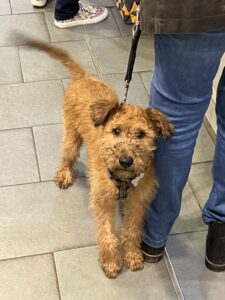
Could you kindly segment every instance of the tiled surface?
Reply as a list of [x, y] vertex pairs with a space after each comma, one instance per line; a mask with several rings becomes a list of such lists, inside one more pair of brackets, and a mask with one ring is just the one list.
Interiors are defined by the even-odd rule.
[[9, 0], [4, 0], [3, 2], [2, 0], [1, 6], [0, 15], [4, 15], [11, 14], [11, 11], [10, 4]]
[[14, 83], [21, 82], [23, 81], [20, 63], [17, 47], [1, 47], [0, 50], [0, 71], [1, 69], [0, 76], [0, 84]]
[[1, 168], [0, 177], [0, 186], [19, 184], [39, 181], [38, 171], [32, 134], [31, 129], [27, 128], [28, 129], [10, 130], [0, 131], [0, 164]]
[[59, 282], [60, 294], [64, 300], [82, 299], [89, 300], [93, 299], [94, 294], [98, 300], [115, 300], [119, 299], [127, 300], [132, 299], [137, 300], [141, 298], [145, 300], [152, 299], [173, 300], [177, 299], [171, 282], [164, 263], [163, 261], [156, 265], [152, 264], [146, 264], [143, 271], [134, 272], [124, 269], [123, 270], [116, 280], [111, 280], [105, 277], [99, 265], [97, 250], [95, 247], [87, 247], [89, 248], [78, 249], [60, 252], [55, 253], [56, 266]]
[[[41, 179], [42, 181], [51, 180], [53, 179], [60, 160], [60, 149], [62, 137], [62, 125], [58, 124], [59, 125], [54, 125], [34, 127], [34, 136], [37, 153], [39, 164]], [[83, 146], [80, 153], [80, 158], [79, 158], [76, 166], [75, 167], [78, 177], [85, 176], [87, 168], [87, 154]]]
[[48, 254], [49, 255], [43, 255], [31, 257], [21, 258], [12, 260], [0, 261], [0, 280], [1, 300], [41, 300], [60, 300], [59, 295], [55, 273], [53, 259], [52, 255]]
[[[25, 46], [21, 46], [19, 49], [23, 74], [25, 81], [38, 81], [42, 80], [55, 79], [66, 78], [70, 77], [69, 70], [66, 69], [61, 63], [50, 57], [46, 54], [35, 49], [31, 49]], [[90, 73], [95, 74], [96, 72], [94, 65], [86, 44], [82, 41], [75, 41], [71, 42], [57, 43], [54, 45], [67, 50], [68, 52], [73, 54], [74, 58], [84, 65]]]
[[181, 209], [179, 216], [176, 221], [171, 231], [172, 234], [185, 232], [189, 232], [205, 230], [207, 228], [206, 227], [203, 222], [201, 216], [201, 210], [191, 189], [189, 185], [190, 184], [187, 184], [183, 192], [182, 202]]
[[109, 15], [105, 22], [103, 28], [101, 23], [99, 23], [91, 25], [86, 25], [85, 28], [86, 33], [89, 37], [90, 38], [98, 38], [111, 37], [115, 37], [120, 36], [120, 32], [118, 27], [111, 12], [112, 11], [109, 11]]
[[[132, 77], [132, 81], [131, 81], [128, 93], [127, 101], [131, 104], [135, 104], [140, 106], [145, 107], [148, 105], [148, 96], [139, 76], [137, 73], [134, 73]], [[104, 79], [115, 89], [120, 99], [123, 99], [124, 94], [125, 82], [124, 83], [125, 74], [116, 74], [112, 75], [104, 75]]]
[[77, 180], [74, 186], [65, 191], [58, 188], [53, 181], [0, 188], [1, 198], [0, 206], [1, 216], [0, 237], [1, 235], [0, 259], [7, 259], [15, 257], [45, 253], [95, 244], [95, 225], [91, 211], [88, 206], [88, 194], [89, 190], [87, 184], [86, 179], [82, 178]]
[[152, 77], [152, 72], [150, 72], [146, 71], [148, 72], [141, 72], [140, 75], [142, 81], [148, 94], [150, 94], [150, 85]]
[[48, 10], [54, 10], [55, 5], [55, 1], [53, 0], [49, 0], [45, 8], [36, 8], [31, 5], [30, 1], [24, 0], [16, 1], [18, 0], [10, 0], [13, 14], [27, 13], [36, 12], [40, 12]]
[[47, 31], [46, 21], [43, 14], [39, 13], [34, 14], [26, 14], [10, 15], [0, 16], [0, 33], [1, 31], [0, 46], [20, 45], [24, 43], [24, 39], [20, 37], [18, 38], [16, 37], [15, 32], [19, 32], [30, 37], [34, 37], [38, 39], [41, 39], [45, 41], [49, 41], [49, 35]]
[[[83, 147], [76, 167], [78, 178], [74, 186], [66, 190], [59, 190], [53, 180], [60, 158], [60, 145], [62, 136], [61, 113], [63, 93], [70, 82], [70, 74], [62, 65], [45, 54], [25, 47], [23, 34], [49, 42], [66, 49], [93, 74], [100, 70], [105, 80], [111, 84], [122, 99], [124, 90], [124, 75], [126, 71], [131, 39], [131, 27], [124, 24], [116, 8], [113, 0], [95, 0], [95, 4], [109, 6], [109, 18], [100, 24], [89, 26], [66, 29], [58, 29], [53, 24], [55, 0], [49, 0], [47, 6], [42, 9], [33, 8], [29, 0], [5, 0], [0, 2], [0, 170], [0, 300], [55, 300], [94, 299], [125, 299], [177, 299], [164, 262], [154, 265], [146, 265], [143, 271], [133, 273], [124, 269], [116, 280], [108, 280], [101, 270], [97, 259], [95, 222], [88, 203], [89, 191], [87, 180], [87, 153]], [[172, 230], [168, 245], [168, 249], [177, 276], [186, 299], [219, 299], [224, 292], [224, 274], [212, 274], [204, 268], [204, 248], [206, 228], [201, 219], [201, 209], [207, 199], [212, 182], [210, 174], [214, 148], [212, 140], [203, 125], [201, 129], [193, 159], [193, 163], [187, 186], [184, 191], [181, 212]], [[147, 107], [154, 60], [153, 36], [142, 35], [138, 48], [137, 58], [128, 96], [128, 102]], [[15, 30], [22, 35], [16, 35]]]
[[203, 125], [200, 130], [194, 153], [192, 162], [194, 163], [207, 162], [208, 162], [213, 160], [214, 150], [215, 147], [213, 142], [210, 136], [204, 127]]
[[222, 299], [224, 292], [224, 287], [225, 273], [216, 273], [211, 271], [206, 268], [204, 264], [205, 248], [205, 244], [206, 232], [196, 232], [198, 233], [193, 233], [171, 236], [168, 243], [167, 248], [171, 260], [185, 298], [185, 300], [205, 300]]
[[61, 81], [45, 81], [41, 82], [36, 82], [11, 85], [0, 85], [0, 98], [1, 102], [0, 119], [0, 130], [5, 129], [23, 127], [36, 126], [34, 125], [52, 124], [61, 122], [61, 111], [63, 96], [63, 89]]
[[[120, 37], [118, 38], [111, 38], [106, 44], [104, 39], [99, 39], [91, 40], [91, 44], [93, 48], [96, 57], [99, 63], [100, 68], [102, 73], [105, 74], [123, 73], [127, 68], [127, 64], [128, 60], [131, 41], [131, 37]], [[153, 66], [153, 40], [148, 36], [141, 36], [139, 43], [139, 47], [137, 51], [137, 56], [134, 68], [134, 72], [151, 70]]]
[[202, 209], [204, 208], [205, 203], [208, 199], [212, 186], [212, 178], [211, 173], [212, 163], [201, 163], [203, 164], [198, 164], [192, 165], [192, 166], [189, 178], [189, 182], [198, 202]]

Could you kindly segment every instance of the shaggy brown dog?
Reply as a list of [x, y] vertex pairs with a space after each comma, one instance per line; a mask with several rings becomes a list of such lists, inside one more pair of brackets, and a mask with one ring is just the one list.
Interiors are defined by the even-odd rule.
[[[104, 82], [86, 73], [82, 66], [77, 63], [64, 51], [49, 44], [29, 40], [28, 45], [44, 51], [53, 57], [61, 61], [70, 71], [74, 80], [65, 94], [63, 115], [64, 123], [64, 131], [61, 162], [56, 175], [56, 183], [61, 188], [66, 188], [74, 183], [76, 176], [73, 166], [79, 155], [79, 151], [82, 143], [86, 144], [89, 158], [89, 173], [91, 206], [94, 211], [97, 223], [97, 233], [99, 248], [99, 258], [101, 266], [107, 276], [115, 279], [123, 264], [133, 271], [143, 269], [143, 256], [140, 248], [143, 224], [146, 209], [153, 198], [158, 183], [156, 178], [153, 159], [155, 150], [154, 141], [159, 134], [168, 139], [173, 131], [173, 127], [162, 113], [152, 108], [143, 109], [137, 106], [119, 103], [116, 93]], [[118, 204], [118, 198], [126, 198], [124, 202], [124, 214], [123, 225], [119, 236], [117, 236], [115, 228], [115, 216]]]

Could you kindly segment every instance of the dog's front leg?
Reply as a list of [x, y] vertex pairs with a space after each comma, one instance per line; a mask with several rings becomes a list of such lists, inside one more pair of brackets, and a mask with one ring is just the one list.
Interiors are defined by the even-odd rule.
[[[91, 205], [94, 211], [96, 217], [97, 225], [97, 234], [99, 250], [99, 259], [101, 266], [107, 277], [112, 278], [116, 278], [122, 266], [122, 260], [120, 248], [120, 243], [115, 231], [115, 223], [116, 211], [118, 203], [118, 199], [112, 199], [112, 194], [106, 193], [108, 192], [101, 191], [101, 193], [94, 193], [94, 196], [92, 192], [91, 201]], [[98, 195], [98, 197], [95, 196]]]
[[131, 270], [134, 271], [142, 269], [144, 266], [144, 261], [142, 252], [140, 247], [141, 243], [142, 234], [143, 226], [143, 222], [146, 210], [146, 206], [137, 195], [132, 194], [125, 200], [124, 209], [124, 222], [121, 231], [121, 243], [123, 251], [124, 261], [124, 265]]
[[79, 151], [82, 143], [82, 140], [78, 133], [78, 132], [77, 128], [70, 125], [67, 125], [65, 121], [64, 127], [64, 131], [62, 147], [61, 152], [61, 161], [59, 167], [58, 167], [55, 179], [56, 183], [59, 187], [64, 189], [67, 188], [74, 183], [75, 179], [74, 163], [75, 163], [79, 155]]

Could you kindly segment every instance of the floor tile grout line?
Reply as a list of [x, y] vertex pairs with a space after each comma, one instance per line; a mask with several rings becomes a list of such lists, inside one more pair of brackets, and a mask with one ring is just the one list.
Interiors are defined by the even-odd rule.
[[[40, 183], [43, 181], [36, 181], [32, 182], [28, 182], [15, 184], [4, 185], [0, 185], [0, 189], [5, 188], [15, 187], [20, 186], [34, 184]], [[48, 180], [51, 181], [53, 180]]]
[[75, 246], [71, 248], [71, 247], [66, 248], [58, 250], [54, 250], [50, 252], [42, 252], [34, 254], [30, 254], [26, 255], [18, 256], [7, 258], [0, 259], [0, 263], [5, 261], [16, 260], [22, 259], [35, 257], [38, 256], [52, 255], [53, 254], [62, 252], [66, 251], [70, 251], [80, 249], [86, 248], [97, 247], [97, 243], [93, 244], [87, 245]]
[[[19, 82], [4, 83], [0, 83], [0, 87], [3, 86], [9, 86], [13, 85], [26, 84], [39, 83], [56, 81], [55, 82], [59, 81], [57, 82], [60, 82], [62, 80], [68, 80], [72, 78], [68, 76], [69, 77], [57, 78], [44, 79], [38, 80], [34, 80]], [[16, 46], [11, 46], [14, 47]], [[17, 47], [19, 47], [18, 45]]]
[[165, 247], [164, 257], [164, 261], [171, 280], [176, 294], [178, 300], [185, 300], [183, 293], [181, 288], [177, 277], [171, 261], [168, 253], [166, 248]]
[[199, 202], [196, 194], [193, 188], [192, 189], [192, 185], [190, 181], [188, 179], [188, 183], [192, 192], [194, 196], [198, 206], [199, 206], [201, 212], [202, 212], [202, 208]]
[[[21, 186], [29, 185], [34, 184], [46, 183], [50, 182], [54, 183], [55, 182], [53, 178], [52, 179], [44, 180], [37, 181], [31, 182], [27, 182], [15, 184], [4, 185], [0, 185], [0, 189], [3, 188], [7, 188]], [[82, 178], [87, 178], [87, 176], [85, 175], [80, 175], [82, 176], [78, 176], [77, 179]]]
[[[150, 96], [148, 90], [147, 92], [147, 88], [146, 88], [144, 83], [140, 74], [142, 72], [137, 72], [138, 75], [145, 90], [148, 96], [149, 102], [150, 100]], [[150, 89], [151, 83], [150, 81], [149, 85], [149, 89]], [[150, 80], [150, 77], [149, 78]]]
[[206, 117], [204, 117], [203, 124], [211, 139], [213, 142], [215, 146], [216, 143], [216, 134], [213, 129], [208, 120]]
[[50, 33], [47, 19], [46, 15], [46, 11], [44, 9], [43, 14], [45, 22], [48, 35], [49, 41], [52, 42], [51, 36]]
[[194, 166], [200, 164], [207, 164], [212, 163], [213, 160], [208, 160], [204, 161], [194, 162], [191, 164]]
[[38, 256], [41, 256], [50, 255], [54, 252], [42, 252], [44, 253], [31, 254], [19, 256], [12, 257], [0, 259], [0, 263], [3, 262], [12, 261], [21, 259], [30, 258]]
[[6, 131], [17, 130], [21, 130], [28, 129], [32, 127], [32, 128], [41, 127], [49, 126], [62, 125], [62, 122], [58, 123], [54, 123], [38, 124], [25, 126], [19, 127], [8, 128], [0, 129], [0, 132]]
[[41, 181], [41, 173], [38, 159], [37, 148], [35, 140], [34, 132], [33, 127], [31, 127], [31, 131], [33, 143], [33, 145], [35, 153], [36, 162], [39, 178], [40, 183]]
[[13, 15], [12, 5], [10, 0], [9, 0], [10, 10], [11, 14], [6, 14], [9, 15]]
[[51, 253], [52, 257], [53, 263], [55, 274], [57, 288], [58, 292], [59, 300], [62, 300], [60, 289], [60, 287], [58, 275], [56, 263], [54, 253]]
[[12, 11], [12, 14], [2, 15], [0, 15], [0, 19], [1, 17], [10, 16], [14, 16], [27, 15], [34, 14], [32, 13], [39, 14], [43, 14], [44, 10], [39, 11], [41, 10], [37, 11], [33, 11], [14, 13]]
[[201, 230], [197, 230], [193, 231], [195, 230], [181, 232], [177, 233], [171, 233], [170, 236], [174, 236], [188, 234], [192, 234], [196, 233], [203, 232], [207, 231], [207, 229], [199, 229]]
[[[0, 87], [3, 86], [17, 85], [22, 84], [27, 84], [47, 82], [56, 81], [69, 80], [72, 78], [68, 76], [69, 77], [57, 78], [44, 79], [38, 80], [24, 81], [16, 82], [4, 83], [0, 83]], [[124, 75], [126, 74], [126, 70], [123, 71], [125, 72], [107, 73], [102, 73], [103, 77], [105, 76], [109, 76]], [[140, 73], [145, 73], [154, 71], [150, 69], [148, 70], [139, 71], [134, 71], [133, 74], [136, 74], [140, 76]], [[96, 76], [99, 74], [92, 74], [90, 75]], [[16, 46], [11, 46], [14, 47]], [[18, 45], [17, 47], [19, 47]]]
[[[91, 40], [104, 40], [121, 39], [129, 39], [131, 43], [132, 37], [131, 35], [127, 35], [125, 36], [113, 36], [115, 37], [106, 36], [94, 38], [91, 38]], [[60, 41], [51, 41], [51, 39], [49, 39], [49, 40], [45, 42], [49, 43], [53, 43], [51, 44], [60, 43], [75, 42], [84, 41], [85, 39], [72, 40]], [[1, 47], [5, 47], [16, 46], [23, 47], [27, 45], [23, 43], [18, 45], [13, 43], [14, 44], [10, 43], [11, 44], [1, 45], [0, 46]], [[147, 35], [143, 35], [142, 38], [144, 37], [144, 39], [152, 35], [150, 34], [145, 34]], [[35, 14], [42, 14], [45, 20], [44, 12], [38, 12]], [[22, 15], [20, 14], [14, 14], [12, 15], [7, 15], [9, 16]], [[143, 72], [147, 71], [148, 70], [143, 70]], [[33, 14], [31, 13], [26, 13], [29, 14]], [[3, 16], [5, 15], [1, 16], [0, 17], [5, 17]], [[84, 30], [85, 32], [85, 27]]]
[[109, 9], [112, 17], [116, 25], [121, 37], [123, 36], [122, 33], [122, 31], [121, 31], [118, 23], [117, 22], [116, 18], [114, 17], [114, 13], [111, 11], [116, 7], [112, 7]]
[[23, 70], [22, 65], [20, 52], [18, 44], [16, 47], [18, 52], [18, 56], [20, 65], [20, 69], [22, 77], [22, 81], [21, 84], [25, 83]]
[[102, 80], [103, 80], [103, 76], [101, 70], [101, 68], [100, 68], [96, 58], [95, 59], [94, 51], [91, 45], [89, 36], [85, 28], [85, 25], [84, 28], [84, 35], [85, 41], [87, 46], [92, 59], [94, 65], [97, 72], [97, 76]]

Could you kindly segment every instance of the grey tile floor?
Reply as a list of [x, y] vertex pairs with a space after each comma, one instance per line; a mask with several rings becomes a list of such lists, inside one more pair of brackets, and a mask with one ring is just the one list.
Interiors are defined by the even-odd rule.
[[[95, 223], [88, 205], [88, 196], [89, 188], [85, 177], [87, 161], [87, 155], [84, 147], [77, 165], [79, 177], [75, 185], [66, 191], [58, 190], [53, 181], [54, 175], [59, 159], [59, 149], [62, 132], [61, 117], [61, 108], [64, 90], [70, 82], [68, 73], [62, 65], [40, 52], [26, 48], [23, 44], [23, 39], [14, 36], [13, 32], [17, 30], [29, 36], [52, 42], [68, 50], [93, 74], [101, 73], [104, 79], [112, 85], [121, 96], [123, 95], [123, 81], [130, 45], [131, 28], [122, 22], [113, 1], [96, 0], [95, 3], [107, 5], [110, 11], [109, 18], [100, 24], [61, 30], [56, 28], [53, 24], [54, 1], [50, 1], [44, 9], [34, 9], [28, 0], [2, 0], [0, 4], [0, 172], [0, 300], [26, 300], [133, 299], [190, 299], [220, 299], [225, 292], [225, 274], [213, 274], [204, 267], [204, 248], [206, 228], [201, 219], [201, 212], [210, 190], [211, 182], [210, 170], [213, 157], [214, 144], [205, 127], [201, 128], [193, 160], [193, 164], [188, 182], [184, 192], [181, 213], [172, 230], [164, 260], [155, 265], [146, 264], [143, 271], [133, 273], [124, 269], [116, 280], [108, 280], [98, 266], [95, 233]], [[153, 39], [148, 35], [143, 35], [140, 42], [137, 59], [128, 99], [132, 104], [138, 99], [138, 104], [146, 106], [148, 102], [148, 93], [154, 58]]]

